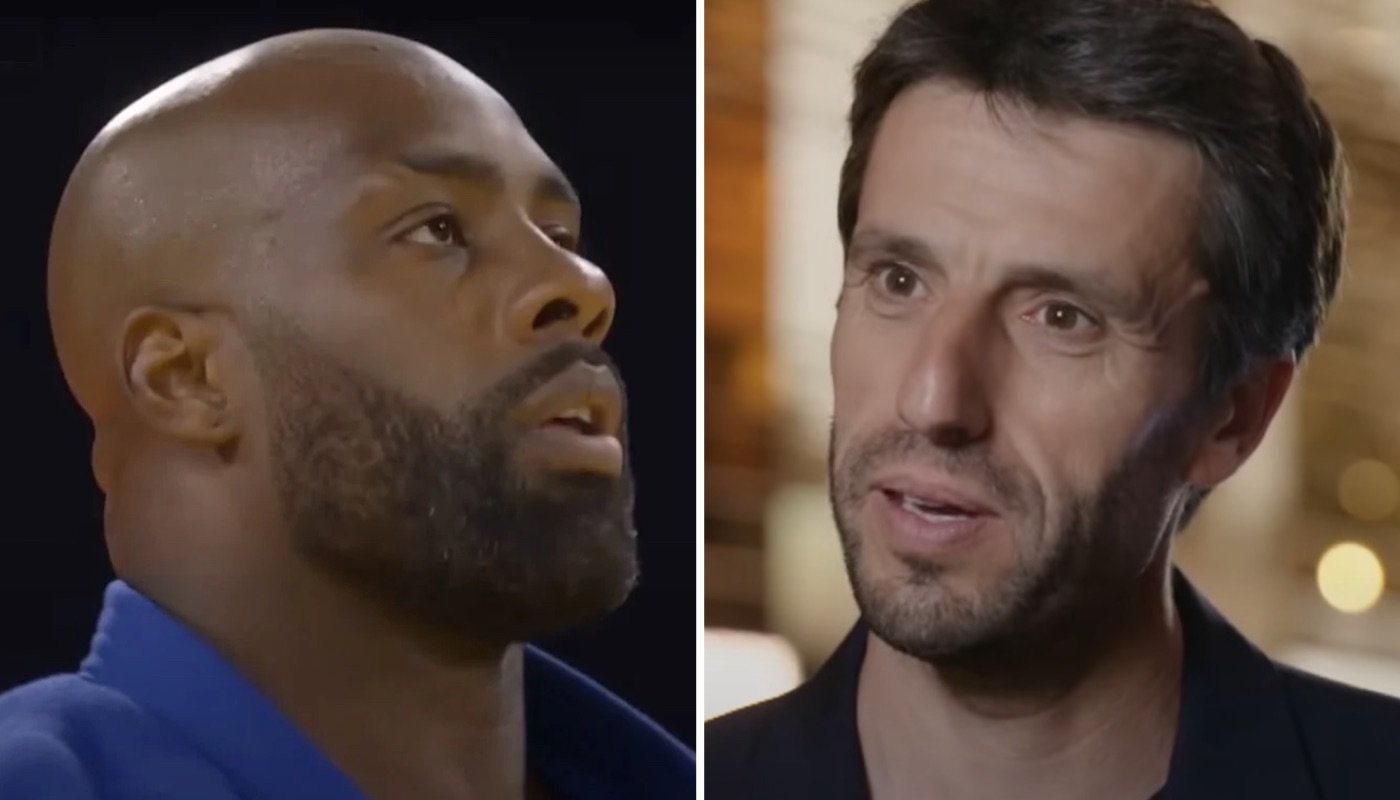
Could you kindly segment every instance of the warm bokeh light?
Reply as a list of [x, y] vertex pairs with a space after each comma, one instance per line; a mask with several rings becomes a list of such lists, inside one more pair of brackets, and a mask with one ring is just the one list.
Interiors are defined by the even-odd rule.
[[1326, 551], [1318, 563], [1317, 574], [1318, 587], [1325, 600], [1336, 609], [1348, 613], [1362, 613], [1373, 607], [1381, 597], [1385, 581], [1384, 568], [1378, 556], [1370, 548], [1350, 541], [1334, 545]]
[[1363, 521], [1377, 521], [1389, 517], [1400, 504], [1400, 479], [1389, 465], [1373, 459], [1363, 459], [1350, 465], [1340, 476], [1338, 484], [1338, 495], [1340, 503], [1347, 513]]
[[706, 629], [704, 643], [705, 674], [704, 679], [705, 716], [706, 720], [786, 692], [798, 685], [803, 678], [801, 665], [796, 651], [782, 637], [747, 631], [723, 629]]

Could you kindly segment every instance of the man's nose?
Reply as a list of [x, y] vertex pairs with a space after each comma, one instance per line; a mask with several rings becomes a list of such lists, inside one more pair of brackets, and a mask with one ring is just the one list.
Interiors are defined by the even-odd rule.
[[987, 438], [991, 430], [992, 416], [987, 382], [988, 333], [975, 310], [946, 305], [927, 324], [921, 334], [921, 342], [901, 382], [897, 400], [899, 417], [909, 427], [924, 433], [940, 446], [952, 448], [965, 447]]
[[523, 343], [535, 344], [581, 336], [599, 344], [606, 336], [614, 318], [616, 298], [612, 285], [600, 268], [578, 255], [557, 249], [542, 256], [537, 269], [538, 276], [509, 303], [506, 322], [510, 335]]

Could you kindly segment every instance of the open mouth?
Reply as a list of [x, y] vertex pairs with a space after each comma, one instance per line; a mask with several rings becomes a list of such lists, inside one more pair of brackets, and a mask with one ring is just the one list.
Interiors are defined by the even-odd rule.
[[545, 420], [543, 425], [558, 426], [571, 429], [585, 435], [600, 435], [603, 431], [601, 421], [604, 415], [602, 409], [590, 406], [578, 406], [565, 409]]
[[624, 474], [626, 459], [622, 443], [623, 397], [620, 383], [607, 367], [580, 361], [541, 386], [522, 403], [514, 420], [522, 430], [519, 447], [520, 457], [537, 467], [572, 472], [586, 472], [614, 476]]
[[620, 431], [622, 412], [621, 385], [607, 368], [580, 361], [542, 386], [522, 403], [517, 418], [525, 429], [567, 431], [589, 437], [603, 436], [616, 437]]
[[882, 493], [894, 504], [914, 515], [932, 523], [943, 523], [968, 520], [986, 515], [981, 510], [958, 505], [942, 499], [921, 497], [890, 489], [881, 489]]

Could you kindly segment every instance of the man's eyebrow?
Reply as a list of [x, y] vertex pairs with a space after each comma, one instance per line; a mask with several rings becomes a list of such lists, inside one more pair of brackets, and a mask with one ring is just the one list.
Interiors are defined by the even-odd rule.
[[561, 173], [549, 172], [540, 176], [535, 183], [534, 193], [546, 199], [574, 206], [580, 206], [581, 202], [578, 194], [570, 182]]
[[396, 162], [418, 173], [485, 184], [497, 188], [504, 187], [504, 173], [499, 163], [492, 159], [470, 153], [433, 151], [419, 151], [401, 154]]
[[941, 263], [933, 249], [924, 241], [915, 237], [891, 232], [876, 228], [867, 228], [856, 232], [852, 237], [848, 250], [848, 258], [853, 258], [873, 251], [882, 253], [926, 267], [936, 267]]
[[[418, 173], [481, 184], [500, 191], [505, 185], [505, 176], [503, 168], [496, 160], [476, 154], [464, 152], [419, 151], [402, 154], [396, 162]], [[536, 180], [533, 188], [534, 194], [545, 199], [577, 206], [580, 202], [577, 192], [565, 177], [557, 171], [549, 170], [540, 175]]]

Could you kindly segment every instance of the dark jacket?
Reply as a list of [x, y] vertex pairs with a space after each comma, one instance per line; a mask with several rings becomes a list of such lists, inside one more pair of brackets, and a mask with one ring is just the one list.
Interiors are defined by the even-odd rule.
[[[1329, 681], [1276, 663], [1253, 646], [1177, 572], [1173, 589], [1183, 628], [1184, 648], [1182, 707], [1167, 785], [1157, 797], [1163, 800], [1345, 800], [1400, 798], [1400, 700]], [[867, 628], [858, 623], [826, 664], [808, 682], [787, 694], [707, 722], [705, 734], [706, 795], [730, 800], [837, 799], [858, 800], [869, 797], [856, 723], [857, 682], [865, 650]]]

